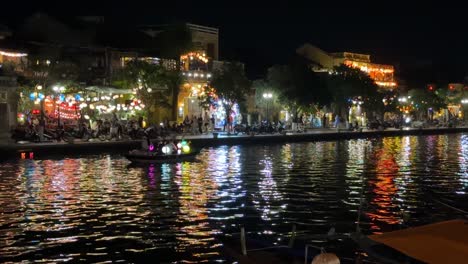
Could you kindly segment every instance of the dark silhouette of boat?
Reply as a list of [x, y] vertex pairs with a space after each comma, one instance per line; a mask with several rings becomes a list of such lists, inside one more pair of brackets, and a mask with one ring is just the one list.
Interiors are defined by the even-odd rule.
[[201, 151], [197, 150], [192, 150], [188, 153], [163, 154], [159, 153], [142, 150], [133, 150], [124, 156], [129, 160], [135, 163], [169, 163], [187, 161], [194, 160], [196, 156]]

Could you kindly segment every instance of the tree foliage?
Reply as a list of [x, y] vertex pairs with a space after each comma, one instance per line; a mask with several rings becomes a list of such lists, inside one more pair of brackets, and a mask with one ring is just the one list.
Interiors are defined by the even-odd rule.
[[360, 97], [364, 101], [364, 105], [367, 110], [382, 111], [384, 106], [382, 101], [383, 97], [378, 91], [378, 87], [369, 75], [357, 68], [352, 68], [345, 65], [342, 65], [335, 67], [334, 72], [328, 77], [328, 91], [330, 92], [332, 101], [334, 106], [334, 112], [347, 118], [347, 110], [353, 98]]
[[177, 110], [178, 96], [183, 80], [180, 73], [180, 56], [190, 51], [194, 48], [192, 40], [192, 35], [190, 30], [186, 24], [177, 23], [164, 28], [163, 31], [158, 34], [156, 42], [163, 58], [172, 59], [176, 61], [176, 68], [175, 72], [169, 73], [167, 76], [168, 80], [167, 85], [171, 92], [172, 96], [172, 103], [171, 101], [173, 119], [176, 119], [177, 115]]
[[130, 62], [121, 70], [115, 73], [113, 80], [113, 85], [120, 88], [129, 89], [135, 89], [137, 93], [137, 97], [150, 109], [157, 107], [163, 107], [168, 108], [172, 105], [168, 103], [168, 97], [170, 93], [168, 86], [172, 81], [173, 73], [168, 70], [161, 65], [153, 64], [147, 63], [149, 62], [135, 60]]
[[446, 107], [446, 103], [443, 102], [445, 101], [434, 92], [423, 89], [412, 89], [408, 91], [408, 96], [411, 96], [410, 101], [414, 107], [417, 114], [421, 117], [427, 113], [430, 108], [432, 108], [435, 110]]
[[244, 104], [246, 97], [250, 91], [250, 82], [246, 76], [243, 65], [241, 63], [233, 62], [231, 63], [224, 63], [222, 67], [213, 73], [213, 77], [210, 83], [211, 87], [210, 90], [206, 90], [199, 98], [201, 102], [202, 106], [216, 106], [216, 102], [222, 102], [224, 108], [226, 112], [226, 116], [228, 117], [236, 103], [240, 105]]
[[[265, 112], [268, 107], [270, 113], [277, 113], [281, 110], [282, 106], [279, 96], [280, 93], [265, 80], [259, 79], [252, 82], [252, 87], [255, 92], [255, 96], [254, 101], [256, 109], [250, 111], [252, 112], [256, 112], [260, 111]], [[268, 99], [264, 98], [263, 94], [270, 93], [272, 94], [272, 98]], [[269, 113], [263, 113], [266, 115]]]
[[[28, 109], [32, 109], [34, 104], [29, 98], [29, 94], [33, 92], [40, 92], [46, 96], [55, 94], [56, 91], [52, 90], [54, 86], [64, 86], [67, 92], [78, 92], [82, 86], [81, 81], [87, 72], [82, 68], [86, 68], [86, 65], [79, 63], [71, 58], [64, 57], [58, 48], [48, 47], [41, 47], [40, 49], [28, 56], [28, 64], [23, 74], [17, 78], [23, 96], [20, 97], [19, 105], [19, 110], [23, 112]], [[36, 89], [41, 86], [41, 90]]]
[[280, 102], [290, 110], [293, 116], [293, 121], [297, 122], [298, 117], [301, 112], [307, 112], [312, 110], [317, 105], [323, 105], [327, 103], [329, 96], [326, 89], [324, 89], [325, 83], [322, 77], [312, 71], [306, 61], [302, 58], [294, 57], [288, 65], [275, 65], [268, 69], [267, 80], [268, 83], [278, 96]]

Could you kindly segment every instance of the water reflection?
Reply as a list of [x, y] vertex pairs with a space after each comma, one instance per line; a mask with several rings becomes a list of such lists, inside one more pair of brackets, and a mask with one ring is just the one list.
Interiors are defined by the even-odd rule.
[[[434, 201], [436, 198], [464, 210], [468, 209], [465, 202], [468, 185], [468, 134], [416, 137], [393, 137], [369, 140], [364, 139], [333, 142], [318, 142], [260, 146], [223, 146], [203, 150], [198, 157], [199, 161], [134, 167], [123, 157], [106, 155], [64, 160], [25, 160], [0, 165], [0, 262], [20, 262], [24, 260], [34, 260], [46, 262], [72, 261], [97, 262], [107, 261], [144, 262], [150, 258], [158, 262], [198, 262], [225, 261], [229, 258], [224, 254], [222, 234], [237, 232], [241, 226], [267, 240], [284, 243], [284, 233], [290, 230], [292, 222], [299, 223], [302, 228], [321, 235], [333, 226], [341, 233], [354, 232], [356, 220], [360, 217], [360, 226], [364, 233], [378, 233], [413, 225], [451, 218], [459, 215]], [[314, 242], [327, 246], [326, 240]]]
[[[397, 189], [394, 182], [397, 176], [399, 170], [399, 166], [395, 160], [394, 152], [396, 144], [395, 138], [384, 138], [382, 141], [382, 147], [374, 151], [374, 156], [371, 158], [376, 161], [375, 168], [376, 173], [374, 177], [370, 177], [368, 183], [370, 187], [369, 194], [372, 197], [369, 202], [370, 209], [367, 215], [371, 221], [370, 229], [375, 233], [379, 232], [383, 224], [392, 225], [398, 224], [400, 220], [399, 216], [395, 213], [397, 205], [393, 203]], [[404, 152], [409, 150], [400, 150]]]
[[[193, 166], [188, 162], [175, 165], [175, 182], [178, 186], [179, 192], [178, 203], [179, 201], [179, 211], [177, 219], [177, 245], [175, 249], [176, 252], [186, 252], [190, 250], [202, 250], [210, 245], [214, 240], [212, 235], [218, 232], [217, 228], [212, 228], [208, 221], [208, 215], [207, 202], [216, 200], [215, 193], [216, 195], [217, 183], [211, 178], [206, 176], [206, 172], [202, 168]], [[201, 254], [197, 252], [191, 256], [196, 257]]]
[[[273, 162], [272, 157], [267, 153], [264, 159], [260, 160], [259, 164], [260, 168], [260, 178], [258, 184], [259, 193], [252, 195], [253, 202], [255, 206], [260, 213], [260, 216], [263, 221], [267, 221], [271, 222], [280, 217], [280, 213], [288, 206], [285, 204], [278, 204], [284, 201], [282, 196], [278, 189], [277, 184], [273, 176]], [[264, 233], [272, 233], [272, 230], [264, 230]]]
[[460, 138], [459, 149], [459, 153], [458, 157], [460, 168], [458, 174], [460, 178], [460, 187], [457, 191], [458, 194], [467, 194], [465, 193], [468, 188], [468, 135], [462, 135]]

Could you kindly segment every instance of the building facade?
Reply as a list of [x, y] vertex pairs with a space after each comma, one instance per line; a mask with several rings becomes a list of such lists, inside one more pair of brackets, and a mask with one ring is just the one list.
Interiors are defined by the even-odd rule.
[[11, 135], [10, 133], [14, 127], [15, 129], [17, 118], [16, 119], [17, 112], [17, 104], [18, 100], [17, 95], [17, 86], [16, 77], [10, 76], [4, 76], [0, 75], [0, 144], [4, 144], [11, 143]]
[[219, 29], [217, 28], [204, 26], [193, 24], [188, 23], [187, 26], [190, 30], [192, 34], [192, 41], [196, 50], [201, 50], [205, 51], [206, 56], [210, 58], [214, 61], [219, 60]]
[[347, 52], [328, 53], [310, 44], [305, 44], [297, 49], [296, 52], [300, 55], [308, 59], [311, 63], [314, 71], [321, 72], [332, 72], [333, 68], [342, 64], [359, 69], [364, 72], [368, 73], [378, 86], [384, 89], [393, 89], [397, 87], [394, 75], [394, 68], [392, 65], [378, 64], [371, 62], [371, 56], [367, 54], [363, 54]]

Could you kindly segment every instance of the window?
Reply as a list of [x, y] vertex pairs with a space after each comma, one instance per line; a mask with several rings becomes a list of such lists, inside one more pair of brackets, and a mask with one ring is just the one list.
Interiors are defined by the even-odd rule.
[[213, 58], [215, 58], [215, 45], [212, 43], [208, 43], [207, 46], [207, 53], [208, 57]]

